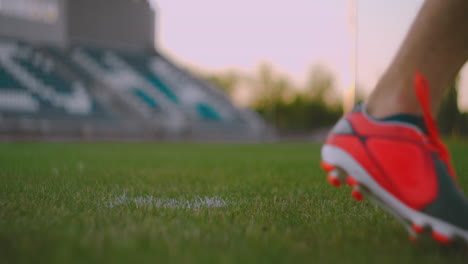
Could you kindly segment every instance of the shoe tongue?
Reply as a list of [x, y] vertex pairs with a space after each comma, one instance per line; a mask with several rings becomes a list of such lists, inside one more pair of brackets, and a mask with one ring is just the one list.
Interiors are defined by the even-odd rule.
[[402, 114], [397, 114], [389, 116], [384, 118], [378, 119], [379, 120], [385, 122], [398, 122], [408, 124], [414, 126], [415, 126], [420, 129], [423, 133], [428, 134], [428, 131], [425, 124], [424, 120], [425, 119], [421, 116], [410, 114], [406, 114], [400, 113]]

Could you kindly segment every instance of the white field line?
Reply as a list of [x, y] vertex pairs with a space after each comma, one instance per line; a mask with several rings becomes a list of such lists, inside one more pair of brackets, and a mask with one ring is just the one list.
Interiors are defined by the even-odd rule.
[[234, 203], [227, 201], [217, 196], [211, 197], [206, 196], [188, 200], [180, 199], [159, 199], [149, 195], [130, 197], [125, 194], [118, 196], [112, 196], [108, 199], [103, 199], [98, 205], [106, 208], [125, 207], [134, 206], [138, 208], [142, 207], [149, 208], [163, 208], [186, 209], [193, 209], [195, 210], [203, 208], [216, 208], [225, 207]]

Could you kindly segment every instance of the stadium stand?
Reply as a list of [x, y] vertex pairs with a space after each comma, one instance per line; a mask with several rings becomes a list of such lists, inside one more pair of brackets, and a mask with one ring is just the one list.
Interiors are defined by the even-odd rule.
[[[62, 9], [63, 16], [70, 14], [71, 23], [68, 40], [61, 41], [63, 31], [58, 24], [44, 27], [51, 31], [50, 41], [42, 39], [48, 36], [34, 36], [35, 32], [29, 30], [38, 23], [20, 21], [26, 25], [15, 37], [16, 32], [0, 28], [0, 136], [8, 136], [12, 138], [23, 135], [31, 137], [52, 138], [62, 137], [83, 138], [109, 138], [120, 137], [152, 139], [165, 139], [252, 140], [265, 139], [266, 126], [252, 111], [237, 109], [220, 90], [177, 65], [153, 48], [143, 48], [142, 35], [136, 34], [128, 23], [127, 33], [134, 35], [135, 41], [122, 38], [111, 31], [119, 22], [120, 13], [131, 9], [147, 17], [133, 26], [139, 30], [144, 26], [150, 29], [154, 27], [149, 23], [152, 13], [144, 8], [145, 3], [120, 0], [112, 2], [116, 9], [112, 23], [103, 19], [100, 12], [113, 12], [105, 8], [110, 0], [83, 0], [79, 2], [71, 1], [62, 7], [73, 8], [67, 11]], [[86, 12], [88, 7], [97, 7], [89, 15], [89, 20], [94, 15], [102, 25], [94, 28], [82, 27], [80, 12]], [[0, 22], [20, 27], [16, 18], [12, 19], [0, 12]], [[47, 4], [65, 2], [67, 0], [46, 0]], [[133, 47], [122, 45], [130, 41]]]
[[56, 61], [29, 45], [12, 41], [0, 41], [0, 70], [1, 78], [0, 95], [2, 103], [0, 105], [3, 116], [25, 116], [50, 119], [89, 118], [111, 118], [110, 114], [90, 96], [89, 92], [84, 87], [80, 80], [69, 75], [70, 71], [62, 66], [58, 69]]

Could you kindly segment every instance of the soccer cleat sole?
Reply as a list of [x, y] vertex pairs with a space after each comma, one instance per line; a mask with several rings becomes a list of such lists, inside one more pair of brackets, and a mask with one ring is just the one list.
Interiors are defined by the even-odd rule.
[[443, 245], [450, 244], [454, 239], [458, 238], [463, 239], [468, 245], [468, 232], [444, 221], [425, 214], [410, 208], [405, 205], [377, 184], [373, 179], [349, 154], [337, 147], [326, 145], [322, 149], [322, 167], [328, 174], [333, 176], [334, 182], [330, 182], [335, 186], [340, 186], [343, 181], [353, 189], [351, 195], [355, 200], [360, 201], [367, 198], [394, 216], [408, 231], [410, 240], [416, 242], [418, 235], [427, 229], [431, 231], [433, 239]]

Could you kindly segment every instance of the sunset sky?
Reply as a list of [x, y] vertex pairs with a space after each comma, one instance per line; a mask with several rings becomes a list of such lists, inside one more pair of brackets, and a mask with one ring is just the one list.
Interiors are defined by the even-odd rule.
[[[260, 62], [271, 62], [278, 70], [287, 74], [298, 83], [303, 80], [310, 65], [320, 63], [334, 72], [338, 80], [339, 88], [343, 90], [350, 80], [350, 62], [352, 47], [352, 42], [349, 25], [349, 0], [343, 0], [224, 0], [201, 0], [193, 1], [171, 0], [159, 0], [158, 33], [158, 44], [162, 49], [183, 62], [202, 69], [216, 71], [228, 69], [238, 69], [253, 72]], [[370, 91], [392, 58], [423, 1], [423, 0], [358, 0], [358, 83], [362, 85], [366, 92]], [[468, 109], [468, 71], [465, 66], [462, 81], [461, 102], [464, 109]]]

